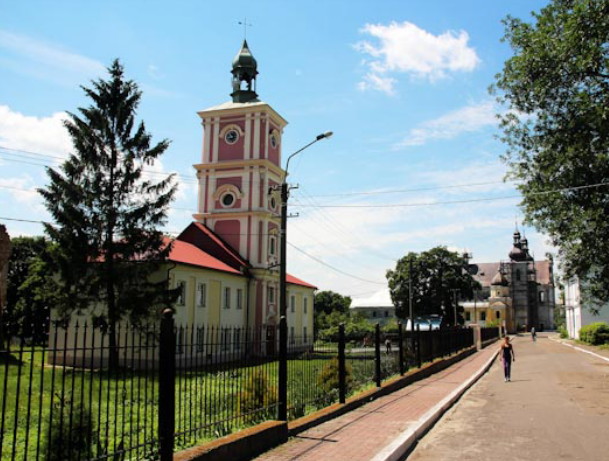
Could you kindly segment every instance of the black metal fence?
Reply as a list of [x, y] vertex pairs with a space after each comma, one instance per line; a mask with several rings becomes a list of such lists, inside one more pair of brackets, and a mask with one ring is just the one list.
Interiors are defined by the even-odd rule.
[[498, 338], [500, 334], [500, 327], [484, 327], [480, 329], [481, 340], [483, 342], [481, 343]]
[[384, 335], [377, 326], [375, 337], [362, 341], [345, 341], [342, 327], [338, 343], [316, 344], [311, 337], [288, 336], [287, 381], [279, 383], [278, 364], [278, 338], [273, 330], [220, 327], [175, 327], [171, 313], [166, 313], [160, 325], [134, 327], [118, 325], [113, 340], [109, 330], [84, 324], [67, 326], [55, 323], [51, 329], [47, 347], [31, 346], [26, 339], [14, 340], [0, 352], [0, 460], [139, 460], [170, 459], [173, 452], [209, 441], [263, 421], [277, 418], [281, 386], [286, 386], [288, 418], [294, 419], [339, 401], [368, 387], [380, 386], [383, 380], [436, 358], [448, 355], [473, 344], [473, 333], [468, 329], [403, 332], [402, 325], [396, 334]]

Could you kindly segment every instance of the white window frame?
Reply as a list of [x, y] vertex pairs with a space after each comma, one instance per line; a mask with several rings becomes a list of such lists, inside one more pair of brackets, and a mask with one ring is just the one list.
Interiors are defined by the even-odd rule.
[[243, 306], [243, 289], [238, 288], [240, 289], [236, 289], [236, 309], [241, 310]]
[[176, 288], [180, 288], [180, 292], [177, 299], [176, 300], [176, 304], [182, 306], [186, 305], [186, 292], [187, 282], [183, 280], [178, 280], [176, 283]]
[[197, 288], [197, 307], [201, 308], [205, 308], [207, 305], [207, 284], [203, 282], [199, 282]]
[[223, 305], [224, 309], [230, 309], [231, 302], [231, 288], [229, 287], [224, 287], [224, 301]]

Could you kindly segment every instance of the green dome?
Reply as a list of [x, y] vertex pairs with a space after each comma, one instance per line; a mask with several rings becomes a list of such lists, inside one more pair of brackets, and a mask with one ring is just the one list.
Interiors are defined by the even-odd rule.
[[249, 48], [246, 40], [244, 40], [241, 50], [235, 56], [232, 63], [233, 71], [240, 70], [244, 70], [251, 69], [254, 76], [257, 72], [257, 61], [253, 56]]

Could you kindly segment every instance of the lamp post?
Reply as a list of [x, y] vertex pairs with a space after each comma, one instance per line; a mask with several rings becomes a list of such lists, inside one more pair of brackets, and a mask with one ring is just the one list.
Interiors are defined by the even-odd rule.
[[292, 158], [320, 140], [331, 137], [333, 133], [329, 131], [319, 135], [312, 141], [293, 153], [287, 158], [284, 177], [281, 186], [281, 216], [280, 239], [280, 278], [279, 282], [280, 296], [279, 312], [280, 316], [279, 331], [279, 355], [278, 378], [279, 383], [278, 390], [278, 420], [287, 421], [287, 320], [286, 316], [287, 310], [287, 289], [286, 272], [287, 260], [286, 256], [287, 250], [287, 215], [289, 192], [289, 188], [287, 182], [289, 163]]

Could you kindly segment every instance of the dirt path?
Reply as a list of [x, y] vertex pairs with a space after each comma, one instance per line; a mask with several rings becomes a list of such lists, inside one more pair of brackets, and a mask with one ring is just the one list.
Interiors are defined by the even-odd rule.
[[535, 344], [527, 337], [516, 338], [514, 342], [516, 357], [512, 372], [512, 382], [504, 383], [500, 361], [496, 361], [487, 374], [473, 387], [464, 396], [420, 442], [413, 452], [405, 459], [409, 461], [438, 460], [488, 460], [492, 459], [543, 460], [609, 460], [609, 363], [541, 336]]

